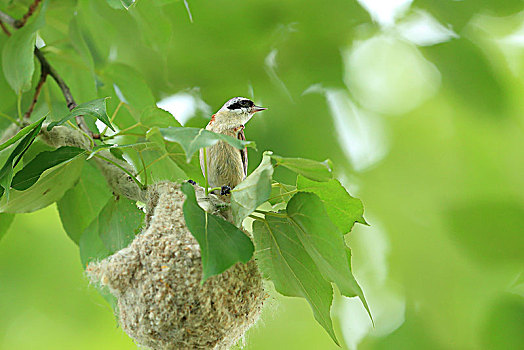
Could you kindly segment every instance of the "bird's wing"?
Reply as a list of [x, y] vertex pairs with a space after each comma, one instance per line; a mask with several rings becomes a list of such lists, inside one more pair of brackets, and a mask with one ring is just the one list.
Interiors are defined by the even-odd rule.
[[[243, 148], [245, 149], [241, 149], [240, 152], [241, 157], [243, 166], [244, 176], [245, 177], [247, 176], [248, 162], [247, 152], [247, 148]], [[238, 132], [237, 138], [244, 141], [246, 140], [244, 132], [244, 128], [240, 128], [242, 129]]]

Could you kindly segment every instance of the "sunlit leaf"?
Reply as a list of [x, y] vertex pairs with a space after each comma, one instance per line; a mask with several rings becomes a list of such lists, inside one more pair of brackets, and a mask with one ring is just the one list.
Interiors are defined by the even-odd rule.
[[31, 82], [34, 71], [34, 53], [36, 37], [36, 31], [44, 26], [45, 22], [45, 13], [48, 2], [47, 0], [43, 2], [39, 13], [33, 21], [20, 29], [13, 32], [6, 42], [3, 49], [2, 56], [2, 65], [5, 78], [17, 95], [31, 88]]
[[17, 190], [22, 191], [27, 189], [36, 183], [44, 171], [55, 166], [72, 159], [80, 154], [85, 152], [83, 149], [75, 147], [65, 146], [52, 151], [46, 151], [39, 154], [14, 176], [11, 183], [11, 187]]
[[241, 149], [248, 147], [255, 147], [255, 143], [251, 141], [244, 141], [225, 135], [209, 131], [204, 129], [183, 127], [179, 128], [172, 127], [174, 128], [161, 128], [160, 131], [165, 140], [179, 143], [185, 151], [187, 163], [189, 162], [194, 154], [196, 152], [201, 148], [209, 147], [215, 145], [218, 141], [223, 141], [236, 148]]
[[76, 185], [67, 191], [61, 199], [57, 202], [57, 206], [61, 221], [65, 231], [72, 240], [78, 244], [84, 231], [93, 220], [98, 217], [101, 210], [105, 204], [112, 195], [112, 193], [107, 184], [106, 180], [98, 170], [88, 162], [83, 168], [82, 173]]
[[27, 126], [20, 130], [17, 134], [6, 141], [2, 144], [0, 146], [0, 151], [4, 150], [5, 149], [11, 145], [15, 143], [20, 139], [32, 131], [40, 124], [41, 124], [44, 118], [41, 119]]
[[59, 165], [45, 171], [37, 182], [30, 188], [24, 191], [12, 190], [8, 202], [5, 196], [0, 200], [0, 212], [15, 213], [23, 213], [32, 212], [43, 208], [55, 202], [61, 198], [67, 190], [75, 184], [79, 177], [85, 161], [82, 156], [70, 161]]
[[287, 211], [291, 225], [294, 229], [297, 236], [305, 249], [313, 260], [323, 276], [328, 280], [336, 284], [342, 295], [349, 297], [358, 296], [369, 313], [369, 309], [361, 289], [354, 277], [351, 270], [351, 254], [349, 249], [345, 244], [342, 232], [333, 223], [330, 219], [321, 200], [316, 194], [310, 193], [299, 192], [288, 202]]
[[271, 280], [279, 293], [288, 296], [305, 298], [311, 306], [315, 318], [337, 344], [338, 342], [334, 332], [330, 314], [330, 309], [333, 297], [333, 292], [331, 284], [323, 278], [317, 266], [302, 244], [294, 228], [286, 217], [266, 216], [266, 222], [256, 220], [253, 225], [253, 234], [257, 253], [257, 261], [263, 274]]
[[259, 206], [263, 203], [268, 200], [271, 193], [271, 182], [273, 171], [273, 167], [271, 163], [271, 159], [268, 154], [264, 154], [263, 158], [259, 166], [244, 180], [232, 190], [231, 197], [231, 206], [233, 218], [236, 225], [240, 226], [243, 220]]
[[27, 133], [10, 154], [2, 168], [0, 168], [0, 196], [5, 201], [9, 200], [10, 189], [11, 183], [13, 176], [13, 170], [35, 139], [39, 133], [43, 122], [46, 117], [42, 117], [37, 123], [32, 124], [32, 128], [29, 133]]
[[307, 178], [316, 181], [328, 181], [333, 178], [332, 170], [330, 166], [330, 161], [328, 160], [321, 162], [316, 161], [308, 159], [300, 158], [287, 158], [276, 155], [271, 156], [276, 162], [276, 166], [283, 166], [297, 173], [302, 175]]
[[71, 20], [69, 24], [69, 37], [71, 43], [75, 49], [79, 54], [88, 68], [94, 73], [94, 61], [88, 46], [86, 42], [82, 33], [82, 27], [79, 22], [78, 14], [75, 14]]
[[106, 76], [113, 82], [113, 87], [119, 99], [140, 111], [148, 107], [155, 106], [156, 101], [151, 90], [141, 74], [134, 67], [119, 63], [112, 63], [106, 67], [103, 73]]
[[96, 154], [101, 151], [104, 150], [120, 149], [127, 148], [134, 148], [138, 150], [143, 149], [148, 147], [148, 145], [152, 145], [152, 143], [151, 142], [143, 141], [133, 143], [129, 144], [121, 144], [123, 145], [115, 144], [106, 144], [95, 146], [89, 154], [87, 158], [87, 160], [91, 159]]
[[197, 154], [194, 155], [188, 163], [185, 152], [180, 143], [165, 141], [158, 128], [154, 127], [147, 132], [147, 139], [156, 143], [162, 152], [162, 156], [166, 155], [171, 161], [175, 163], [177, 167], [183, 170], [186, 175], [184, 180], [190, 179], [202, 185], [204, 184], [204, 179], [200, 165], [199, 159]]
[[271, 186], [271, 192], [270, 197], [268, 201], [274, 205], [283, 202], [287, 203], [291, 199], [293, 194], [297, 192], [296, 186], [290, 185], [285, 184], [277, 182], [273, 182]]
[[141, 114], [140, 119], [141, 124], [148, 129], [155, 127], [161, 128], [174, 127], [181, 127], [181, 125], [175, 118], [172, 114], [160, 108], [153, 106], [144, 109]]
[[144, 213], [136, 207], [134, 202], [124, 197], [119, 197], [118, 199], [110, 198], [106, 204], [102, 209], [98, 217], [98, 228], [99, 236], [105, 247], [112, 253], [113, 253], [129, 245], [139, 231], [143, 223]]
[[247, 235], [232, 224], [219, 217], [206, 212], [197, 203], [194, 187], [188, 183], [183, 183], [182, 190], [187, 197], [183, 206], [184, 216], [187, 227], [200, 245], [203, 270], [202, 275], [202, 282], [212, 276], [220, 274], [236, 263], [241, 262], [246, 263], [251, 259], [254, 249], [252, 242]]
[[50, 123], [47, 128], [48, 131], [52, 129], [55, 126], [61, 125], [68, 121], [77, 116], [90, 116], [95, 118], [101, 121], [106, 125], [112, 130], [115, 131], [110, 121], [106, 111], [106, 98], [101, 98], [81, 104], [76, 107], [66, 116], [59, 121]]
[[341, 184], [338, 180], [332, 179], [326, 182], [322, 182], [312, 181], [300, 175], [297, 177], [297, 189], [300, 191], [315, 193], [323, 202], [328, 215], [332, 222], [336, 224], [339, 229], [342, 233], [346, 233], [350, 231], [356, 221], [362, 224], [367, 224], [363, 216], [364, 207], [360, 199], [352, 197]]

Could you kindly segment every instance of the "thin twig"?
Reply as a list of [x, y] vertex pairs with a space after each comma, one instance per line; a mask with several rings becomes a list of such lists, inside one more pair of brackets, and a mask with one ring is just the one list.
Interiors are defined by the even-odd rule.
[[42, 68], [45, 68], [43, 67], [42, 66], [41, 76], [40, 74], [40, 79], [36, 87], [32, 102], [25, 114], [24, 113], [23, 119], [27, 120], [31, 117], [30, 116], [33, 111], [36, 104], [42, 88], [46, 80], [48, 72]]
[[18, 29], [24, 26], [29, 18], [34, 12], [37, 8], [41, 0], [34, 0], [34, 2], [29, 6], [28, 10], [24, 16], [19, 20], [16, 20], [14, 24], [14, 27]]
[[4, 32], [8, 37], [12, 35], [11, 34], [7, 27], [5, 26], [4, 21], [3, 23], [0, 19], [0, 26]]
[[[42, 52], [37, 48], [35, 47], [34, 53], [40, 62], [42, 71], [47, 71], [58, 85], [66, 101], [69, 111], [73, 110], [77, 105], [72, 95], [68, 86], [58, 73], [49, 63]], [[0, 20], [10, 25], [14, 28], [17, 29], [23, 26], [27, 20], [34, 12], [41, 0], [35, 0], [27, 12], [22, 19], [18, 21], [2, 11], [0, 11]], [[76, 116], [75, 119], [80, 129], [89, 135], [94, 139], [100, 136], [90, 131], [85, 122], [83, 116]]]
[[[42, 67], [42, 70], [47, 70], [49, 74], [55, 81], [58, 85], [67, 103], [67, 107], [70, 111], [74, 109], [77, 105], [72, 95], [68, 86], [65, 82], [52, 66], [51, 66], [40, 49], [36, 48], [34, 52], [40, 63]], [[76, 116], [75, 119], [80, 129], [89, 135], [93, 138], [99, 138], [95, 135], [89, 130], [83, 116]]]

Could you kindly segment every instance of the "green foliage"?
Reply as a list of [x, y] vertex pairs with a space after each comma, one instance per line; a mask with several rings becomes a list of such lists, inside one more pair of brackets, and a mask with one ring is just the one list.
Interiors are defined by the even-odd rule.
[[6, 141], [2, 144], [0, 146], [0, 151], [4, 150], [5, 149], [16, 142], [29, 133], [35, 130], [35, 128], [39, 127], [42, 123], [45, 118], [41, 118], [41, 119], [21, 129], [17, 134]]
[[[32, 124], [30, 130], [11, 153], [6, 162], [0, 170], [0, 197], [1, 199], [5, 193], [5, 199], [9, 200], [9, 195], [10, 191], [11, 183], [13, 176], [14, 168], [22, 158], [24, 154], [28, 149], [35, 139], [40, 131], [43, 122], [46, 117], [42, 117], [37, 123]], [[27, 130], [23, 130], [19, 132], [25, 132], [26, 134]], [[17, 134], [15, 138], [19, 135]]]
[[331, 284], [325, 280], [312, 259], [302, 245], [295, 230], [289, 223], [286, 217], [268, 216], [265, 221], [254, 221], [254, 239], [257, 251], [257, 259], [260, 268], [264, 275], [270, 279], [279, 293], [287, 296], [302, 297], [306, 299], [312, 308], [315, 318], [329, 334], [334, 341], [338, 344], [333, 328], [330, 316], [330, 309], [333, 296]]
[[202, 275], [202, 283], [210, 277], [221, 273], [238, 262], [246, 263], [251, 259], [254, 249], [253, 244], [246, 234], [233, 225], [222, 218], [204, 211], [198, 204], [193, 186], [188, 183], [183, 183], [182, 190], [186, 196], [183, 207], [186, 224], [192, 234], [198, 242], [200, 246], [203, 270]]
[[270, 157], [271, 152], [265, 152], [262, 160], [259, 166], [243, 181], [232, 190], [231, 199], [231, 208], [234, 222], [237, 226], [241, 225], [243, 220], [249, 215], [258, 207], [269, 199], [272, 190], [271, 185], [271, 181], [273, 173], [273, 168]]
[[142, 226], [144, 217], [144, 213], [136, 207], [134, 202], [126, 198], [121, 197], [119, 198], [110, 198], [99, 214], [98, 218], [94, 219], [98, 221], [98, 236], [109, 252], [113, 253], [129, 245]]
[[212, 146], [221, 141], [225, 142], [234, 147], [240, 149], [247, 147], [255, 148], [255, 143], [252, 141], [244, 141], [222, 134], [212, 132], [204, 129], [184, 127], [185, 128], [162, 128], [160, 131], [166, 141], [179, 143], [185, 151], [188, 164], [192, 157], [200, 148], [204, 148]]
[[90, 116], [95, 118], [101, 121], [106, 125], [112, 130], [114, 131], [106, 111], [106, 98], [101, 98], [89, 102], [83, 103], [77, 106], [68, 114], [60, 120], [56, 122], [53, 122], [48, 125], [47, 130], [50, 131], [54, 126], [61, 125], [77, 116]]
[[253, 228], [253, 233], [261, 269], [264, 274], [270, 277], [278, 291], [285, 295], [303, 297], [308, 301], [318, 322], [323, 326], [337, 344], [332, 325], [329, 312], [332, 299], [332, 289], [329, 282], [335, 283], [343, 295], [350, 297], [358, 295], [369, 314], [369, 309], [361, 289], [351, 272], [351, 256], [349, 248], [345, 246], [343, 234], [331, 220], [327, 213], [323, 203], [317, 195], [313, 193], [299, 192], [293, 196], [287, 204], [286, 210], [276, 213], [266, 212], [265, 219], [256, 219]]
[[36, 183], [44, 171], [48, 169], [70, 160], [79, 155], [85, 152], [84, 150], [76, 147], [64, 146], [52, 151], [41, 152], [23, 168], [23, 169], [16, 173], [11, 183], [11, 187], [20, 191], [24, 191]]
[[277, 166], [281, 165], [311, 180], [318, 181], [328, 181], [333, 178], [332, 170], [330, 164], [329, 160], [322, 162], [301, 158], [286, 158], [276, 155], [271, 155], [271, 158], [275, 160]]
[[46, 170], [34, 185], [28, 189], [24, 191], [11, 190], [8, 201], [5, 195], [0, 201], [0, 212], [13, 213], [26, 213], [35, 211], [44, 208], [62, 198], [65, 192], [75, 184], [81, 173], [85, 160], [83, 157], [77, 157], [76, 159], [59, 165], [50, 169]]
[[332, 179], [326, 182], [320, 182], [312, 181], [300, 175], [297, 178], [297, 185], [296, 187], [298, 191], [309, 192], [315, 193], [322, 201], [326, 207], [327, 213], [331, 220], [337, 225], [339, 230], [343, 233], [349, 232], [356, 221], [362, 224], [367, 224], [363, 216], [364, 209], [361, 200], [353, 197], [346, 190], [337, 179]]
[[44, 15], [48, 4], [48, 0], [43, 2], [40, 12], [32, 22], [11, 35], [5, 44], [2, 53], [2, 63], [4, 75], [7, 81], [16, 94], [18, 95], [30, 89], [32, 77], [35, 69], [34, 64], [34, 50], [36, 38], [36, 31], [45, 25], [45, 20]]
[[[69, 237], [78, 245], [84, 231], [93, 220], [98, 217], [101, 210], [112, 195], [105, 179], [95, 167], [88, 162], [82, 169], [82, 173], [76, 184], [64, 194], [64, 196], [57, 202], [57, 206], [61, 221], [64, 228]], [[89, 243], [87, 237], [84, 240], [84, 245]]]

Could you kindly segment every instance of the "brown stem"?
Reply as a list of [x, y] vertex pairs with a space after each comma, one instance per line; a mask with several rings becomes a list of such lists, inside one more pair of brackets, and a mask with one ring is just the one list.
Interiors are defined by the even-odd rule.
[[[74, 109], [77, 105], [72, 95], [68, 86], [65, 82], [52, 66], [51, 66], [40, 49], [35, 48], [35, 54], [39, 61], [41, 65], [43, 72], [45, 69], [48, 73], [55, 81], [58, 85], [66, 101], [67, 106], [70, 111]], [[83, 116], [77, 116], [75, 117], [78, 127], [79, 125], [80, 129], [92, 137], [96, 139], [98, 135], [93, 134], [89, 129], [86, 124]]]
[[[49, 63], [42, 52], [37, 48], [35, 47], [34, 53], [40, 62], [42, 71], [44, 71], [52, 77], [58, 85], [66, 101], [69, 111], [73, 110], [77, 105], [72, 95], [68, 86], [58, 73]], [[23, 26], [27, 20], [34, 12], [41, 0], [35, 0], [31, 6], [30, 6], [28, 11], [21, 20], [16, 20], [12, 17], [0, 10], [0, 21], [7, 23], [16, 29], [17, 29]], [[89, 129], [83, 117], [84, 116], [75, 116], [76, 122], [80, 129], [89, 135], [94, 138], [99, 138], [99, 134], [93, 134]]]
[[11, 36], [11, 33], [10, 32], [3, 22], [0, 19], [0, 26], [4, 32], [7, 36]]
[[34, 2], [29, 6], [28, 10], [24, 16], [20, 19], [15, 21], [14, 26], [14, 27], [18, 29], [24, 26], [29, 18], [34, 12], [37, 8], [41, 0], [34, 0]]
[[40, 79], [36, 87], [34, 96], [32, 102], [30, 106], [26, 112], [23, 117], [26, 120], [28, 120], [30, 116], [33, 111], [38, 99], [40, 93], [44, 83], [45, 83], [48, 73], [47, 71], [42, 68], [40, 78]]

